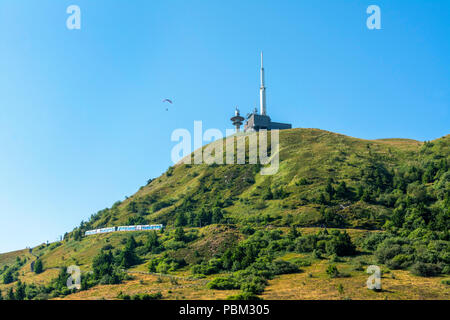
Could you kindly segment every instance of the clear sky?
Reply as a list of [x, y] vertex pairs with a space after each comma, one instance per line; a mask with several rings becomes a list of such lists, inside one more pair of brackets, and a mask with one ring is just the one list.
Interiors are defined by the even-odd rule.
[[[257, 105], [259, 100], [259, 52], [264, 50], [267, 91], [267, 111], [274, 121], [291, 122], [294, 127], [319, 128], [365, 139], [400, 137], [427, 141], [449, 134], [450, 68], [450, 0], [427, 1], [297, 0], [162, 1], [90, 0], [0, 0], [0, 253], [57, 239], [94, 213], [132, 194], [150, 178], [158, 176], [171, 165], [170, 152], [175, 143], [170, 141], [172, 130], [179, 128], [193, 129], [193, 120], [202, 120], [204, 128], [231, 129], [230, 118], [237, 104], [245, 115]], [[81, 8], [81, 30], [66, 29], [66, 8], [73, 3]], [[381, 30], [368, 30], [366, 8], [373, 3], [381, 8]], [[173, 99], [174, 103], [167, 112], [163, 98]]]

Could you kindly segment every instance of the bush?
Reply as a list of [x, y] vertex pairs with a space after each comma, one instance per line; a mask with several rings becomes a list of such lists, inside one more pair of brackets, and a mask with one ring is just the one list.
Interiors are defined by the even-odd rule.
[[148, 267], [149, 272], [154, 272], [161, 273], [165, 274], [171, 271], [175, 271], [180, 268], [186, 265], [186, 263], [184, 259], [182, 259], [178, 260], [170, 257], [165, 256], [167, 257], [161, 257], [150, 260]]
[[256, 295], [246, 292], [236, 295], [227, 297], [227, 300], [251, 300], [255, 301], [260, 300], [264, 300]]
[[419, 262], [416, 262], [411, 268], [411, 272], [416, 275], [426, 277], [431, 277], [436, 276], [440, 274], [442, 270], [441, 267], [436, 264]]
[[331, 278], [335, 278], [339, 276], [339, 272], [338, 268], [334, 265], [329, 265], [326, 270], [326, 272]]
[[210, 289], [222, 290], [226, 290], [239, 289], [240, 285], [234, 278], [230, 277], [224, 278], [226, 277], [218, 277], [209, 282], [207, 286]]
[[326, 252], [329, 254], [335, 254], [338, 256], [350, 256], [355, 254], [356, 250], [355, 246], [352, 242], [350, 237], [345, 231], [342, 233], [340, 233], [336, 236], [335, 236], [330, 240], [326, 242]]
[[141, 296], [141, 300], [158, 300], [162, 299], [163, 295], [162, 296], [161, 292], [156, 292], [158, 293], [148, 294], [144, 294]]
[[409, 267], [412, 264], [413, 258], [412, 256], [404, 254], [399, 254], [392, 259], [387, 261], [386, 264], [390, 269], [405, 269]]
[[317, 237], [313, 235], [306, 235], [308, 236], [303, 236], [296, 239], [295, 242], [296, 247], [296, 251], [300, 253], [311, 252], [315, 249], [316, 244], [317, 240]]
[[383, 264], [392, 259], [396, 256], [402, 253], [402, 249], [401, 245], [396, 242], [391, 240], [392, 239], [387, 239], [389, 240], [384, 241], [379, 245], [377, 250], [375, 251], [375, 255], [379, 263], [383, 263]]
[[120, 299], [126, 300], [130, 300], [131, 299], [130, 295], [125, 294], [124, 295], [121, 291], [117, 297]]
[[378, 232], [376, 233], [372, 233], [363, 238], [361, 245], [362, 248], [371, 251], [375, 251], [380, 243], [381, 243], [389, 236], [385, 233]]
[[101, 250], [105, 251], [110, 250], [114, 249], [113, 248], [111, 244], [105, 244], [107, 245], [103, 246]]
[[130, 297], [129, 295], [124, 295], [121, 293], [119, 293], [118, 298], [120, 298], [126, 300], [159, 300], [163, 297], [160, 291], [156, 293], [150, 294], [136, 294]]
[[244, 293], [248, 293], [256, 295], [264, 292], [265, 287], [267, 283], [265, 280], [261, 282], [262, 278], [255, 277], [250, 279], [249, 279], [245, 282], [242, 283], [240, 287], [243, 292]]
[[298, 266], [290, 262], [282, 260], [278, 260], [273, 262], [270, 268], [274, 275], [288, 274], [301, 272]]
[[211, 259], [208, 263], [204, 263], [196, 265], [194, 265], [191, 269], [192, 274], [197, 275], [208, 275], [213, 274], [219, 272], [222, 262], [220, 259]]
[[322, 259], [322, 255], [320, 251], [318, 250], [314, 250], [312, 254], [313, 258], [318, 259]]
[[250, 226], [245, 225], [247, 226], [242, 227], [241, 232], [246, 235], [253, 235], [255, 233], [255, 229]]
[[311, 266], [311, 261], [303, 259], [304, 258], [296, 258], [289, 261], [299, 267], [304, 267]]

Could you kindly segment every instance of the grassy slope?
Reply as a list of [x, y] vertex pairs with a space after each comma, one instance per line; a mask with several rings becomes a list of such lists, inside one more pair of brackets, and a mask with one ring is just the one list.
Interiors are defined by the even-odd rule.
[[[233, 205], [225, 210], [239, 220], [242, 216], [251, 215], [278, 214], [285, 215], [290, 213], [296, 215], [298, 222], [310, 223], [318, 213], [315, 205], [303, 205], [299, 199], [312, 195], [323, 189], [328, 178], [346, 182], [349, 187], [354, 187], [361, 167], [368, 164], [374, 158], [390, 168], [409, 161], [414, 158], [423, 143], [406, 139], [363, 140], [316, 129], [293, 129], [280, 132], [280, 171], [273, 176], [254, 175], [249, 165], [237, 165], [212, 167], [205, 165], [195, 165], [191, 166], [181, 165], [176, 166], [171, 176], [163, 175], [142, 188], [134, 195], [121, 203], [115, 210], [96, 221], [95, 226], [115, 225], [126, 222], [130, 215], [126, 208], [132, 200], [138, 202], [147, 197], [152, 197], [160, 201], [173, 201], [172, 205], [146, 216], [150, 222], [172, 222], [170, 218], [174, 208], [181, 204], [183, 196], [190, 195], [200, 203], [206, 203], [220, 194], [221, 199], [232, 198]], [[273, 187], [285, 186], [290, 194], [289, 199], [284, 199], [283, 206], [279, 200], [270, 201], [264, 209], [255, 208], [255, 202], [260, 198], [261, 188], [271, 185]], [[242, 180], [243, 175], [254, 176], [256, 183], [252, 184]], [[304, 186], [296, 185], [301, 178], [306, 178], [311, 184]]]
[[[295, 223], [301, 226], [314, 226], [321, 216], [316, 205], [302, 201], [323, 189], [328, 178], [346, 182], [350, 188], [355, 187], [360, 168], [372, 161], [380, 161], [389, 169], [415, 160], [422, 143], [414, 140], [402, 139], [363, 140], [316, 129], [293, 129], [280, 132], [280, 170], [275, 176], [263, 176], [256, 174], [252, 166], [245, 165], [223, 166], [191, 165], [176, 165], [171, 175], [165, 174], [140, 189], [136, 194], [99, 216], [92, 227], [112, 226], [126, 223], [129, 217], [137, 215], [129, 211], [130, 201], [141, 202], [150, 199], [171, 202], [169, 206], [149, 213], [146, 218], [149, 223], [162, 222], [169, 225], [173, 223], [174, 211], [188, 194], [198, 204], [210, 205], [213, 199], [231, 200], [225, 209], [227, 216], [234, 218], [238, 225], [242, 221], [265, 214], [284, 216], [292, 214]], [[364, 289], [366, 274], [362, 271], [352, 271], [352, 278], [328, 280], [325, 276], [325, 261], [319, 261], [300, 274], [280, 276], [271, 281], [263, 297], [276, 299], [317, 298], [389, 298], [398, 299], [421, 298], [449, 299], [449, 289], [440, 283], [440, 279], [416, 277], [402, 271], [395, 272], [395, 280], [387, 276], [386, 285], [387, 291], [377, 295]], [[121, 242], [128, 234], [116, 233], [85, 238], [78, 242], [71, 240], [60, 245], [33, 249], [34, 253], [41, 256], [46, 270], [42, 275], [35, 275], [29, 271], [29, 261], [20, 271], [20, 278], [27, 282], [47, 282], [57, 274], [57, 270], [48, 268], [77, 264], [85, 271], [89, 270], [93, 258], [105, 244], [110, 244], [117, 248], [123, 246]], [[180, 280], [180, 284], [174, 285], [169, 282], [156, 283], [155, 276], [137, 274], [136, 279], [121, 285], [96, 287], [87, 291], [68, 296], [67, 298], [114, 298], [119, 290], [129, 293], [163, 291], [165, 297], [174, 299], [191, 298], [223, 298], [233, 293], [207, 290], [203, 282], [198, 283], [190, 279]], [[192, 253], [196, 249], [203, 256], [212, 256], [218, 248], [239, 240], [241, 235], [229, 226], [209, 226], [199, 229], [203, 236], [184, 249], [180, 249], [177, 254], [193, 260]], [[365, 223], [355, 213], [363, 208], [382, 213], [386, 208], [359, 202], [351, 203], [339, 213], [350, 219], [353, 227], [362, 227]], [[289, 194], [286, 199], [266, 201], [263, 205], [257, 206], [261, 198], [261, 191], [268, 186], [273, 188], [284, 186]], [[17, 256], [32, 258], [25, 250], [0, 255], [0, 266], [11, 264]], [[336, 264], [346, 270], [355, 262], [351, 259]], [[339, 293], [335, 287], [341, 281], [344, 285], [344, 293]], [[176, 273], [182, 277], [189, 273], [186, 269]], [[303, 178], [308, 179], [308, 185], [302, 185], [298, 183]], [[350, 230], [352, 236], [367, 231]], [[137, 270], [146, 270], [146, 264], [133, 268]], [[305, 228], [302, 233], [314, 232], [314, 228]], [[0, 284], [2, 292], [11, 285]], [[144, 234], [137, 234], [137, 240], [143, 239]], [[255, 182], [248, 182], [246, 178], [253, 178]], [[450, 136], [440, 138], [448, 141]]]

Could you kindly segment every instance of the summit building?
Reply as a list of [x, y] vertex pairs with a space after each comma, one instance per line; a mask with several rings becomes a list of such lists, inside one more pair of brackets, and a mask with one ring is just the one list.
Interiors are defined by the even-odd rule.
[[[262, 129], [270, 130], [275, 129], [282, 130], [287, 129], [291, 129], [293, 125], [285, 123], [273, 122], [267, 114], [266, 100], [266, 96], [265, 77], [263, 63], [263, 54], [261, 51], [261, 68], [260, 75], [261, 79], [260, 94], [260, 110], [258, 114], [256, 107], [253, 112], [247, 115], [247, 118], [244, 127], [244, 132], [251, 132], [258, 131]], [[236, 120], [236, 116], [240, 116], [238, 109], [235, 116], [232, 120]], [[233, 125], [237, 125], [236, 121], [234, 121]], [[241, 121], [237, 121], [241, 123]]]

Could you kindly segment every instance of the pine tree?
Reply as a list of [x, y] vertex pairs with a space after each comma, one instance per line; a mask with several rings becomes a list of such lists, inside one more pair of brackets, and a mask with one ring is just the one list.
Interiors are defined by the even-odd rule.
[[273, 199], [273, 195], [272, 191], [270, 187], [268, 187], [262, 196], [263, 199], [266, 200], [271, 200]]
[[288, 238], [292, 240], [296, 239], [300, 235], [298, 231], [297, 230], [296, 226], [292, 225], [289, 232], [288, 237]]
[[179, 227], [186, 226], [187, 224], [187, 220], [186, 216], [184, 212], [180, 212], [176, 217], [175, 226], [181, 226]]
[[24, 284], [19, 280], [16, 285], [15, 295], [15, 299], [18, 300], [24, 300], [26, 295], [25, 296], [26, 285]]
[[14, 292], [12, 287], [10, 287], [7, 293], [7, 300], [15, 300], [15, 297]]
[[11, 270], [9, 269], [8, 269], [3, 276], [3, 282], [4, 284], [8, 284], [14, 281], [14, 278]]
[[183, 228], [179, 227], [175, 229], [175, 235], [174, 239], [177, 241], [183, 241], [184, 243], [185, 239], [185, 233]]
[[215, 207], [213, 208], [212, 217], [212, 223], [217, 224], [222, 222], [223, 218], [223, 214], [222, 209], [218, 208], [219, 207]]
[[139, 259], [135, 252], [136, 245], [136, 241], [132, 235], [128, 240], [128, 241], [124, 249], [121, 253], [119, 257], [120, 264], [125, 268], [128, 268], [132, 266], [137, 264], [139, 261]]
[[154, 232], [150, 232], [150, 233], [148, 236], [146, 244], [146, 247], [149, 252], [155, 253], [159, 253], [161, 247], [161, 243], [160, 242], [157, 234], [156, 231], [152, 231]]
[[39, 274], [43, 272], [43, 265], [41, 259], [37, 259], [34, 265], [34, 272], [37, 274]]
[[329, 180], [326, 186], [325, 191], [329, 196], [329, 199], [333, 199], [333, 198], [335, 191], [330, 181]]
[[345, 182], [343, 180], [338, 186], [336, 190], [336, 198], [343, 199], [345, 199], [347, 195], [348, 191], [348, 189]]
[[322, 193], [321, 192], [318, 200], [319, 204], [326, 204], [327, 202], [325, 195]]

